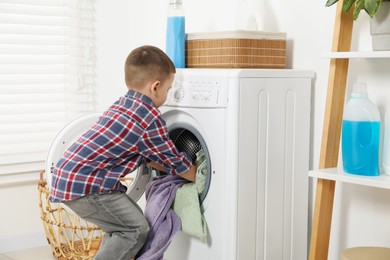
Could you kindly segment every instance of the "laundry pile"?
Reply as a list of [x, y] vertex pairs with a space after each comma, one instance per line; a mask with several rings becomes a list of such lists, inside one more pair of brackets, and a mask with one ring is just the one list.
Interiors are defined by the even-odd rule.
[[138, 260], [158, 260], [163, 259], [163, 255], [177, 231], [181, 230], [186, 233], [198, 237], [202, 242], [207, 242], [207, 226], [200, 208], [199, 196], [204, 190], [207, 174], [207, 164], [204, 151], [200, 150], [197, 154], [197, 158], [196, 162], [197, 168], [196, 179], [195, 183], [190, 183], [186, 180], [178, 176], [173, 176], [169, 175], [157, 177], [146, 186], [146, 199], [145, 216], [149, 224], [150, 228], [147, 240], [136, 258]]

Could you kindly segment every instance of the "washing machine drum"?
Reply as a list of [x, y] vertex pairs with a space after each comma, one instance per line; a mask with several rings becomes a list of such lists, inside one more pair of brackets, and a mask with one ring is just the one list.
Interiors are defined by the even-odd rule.
[[[54, 167], [67, 148], [92, 126], [93, 124], [97, 122], [101, 114], [102, 113], [92, 113], [74, 120], [64, 127], [58, 134], [50, 146], [46, 162], [46, 179], [49, 189], [51, 188], [52, 176]], [[152, 171], [147, 167], [141, 165], [138, 169], [121, 179], [122, 183], [127, 187], [127, 193], [134, 201], [138, 201], [144, 192], [146, 185], [151, 179], [154, 174], [161, 174], [157, 171]], [[177, 128], [169, 131], [169, 135], [178, 150], [187, 153], [194, 164], [196, 159], [196, 155], [202, 148], [206, 146], [199, 141], [199, 138], [186, 128]], [[200, 200], [203, 201], [206, 196], [210, 180], [210, 169], [208, 169], [208, 173], [205, 190], [200, 196]], [[208, 153], [207, 149], [206, 149], [208, 165], [210, 165]]]
[[[202, 172], [202, 174], [205, 174], [204, 187], [202, 192], [199, 196], [200, 203], [203, 203], [208, 193], [210, 187], [211, 179], [211, 164], [210, 155], [206, 144], [200, 133], [193, 127], [185, 123], [181, 122], [177, 122], [169, 127], [169, 136], [174, 143], [177, 150], [181, 152], [185, 152], [191, 160], [194, 165], [197, 158], [197, 153], [202, 149], [205, 157], [206, 172]], [[204, 205], [201, 205], [202, 211]]]
[[202, 145], [198, 139], [192, 132], [187, 129], [181, 128], [170, 131], [169, 134], [170, 138], [171, 138], [175, 145], [178, 151], [186, 153], [193, 163], [195, 163], [197, 157], [196, 154], [202, 149]]

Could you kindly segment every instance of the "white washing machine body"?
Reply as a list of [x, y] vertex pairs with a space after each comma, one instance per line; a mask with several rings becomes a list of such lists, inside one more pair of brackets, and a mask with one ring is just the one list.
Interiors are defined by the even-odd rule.
[[164, 255], [165, 260], [186, 260], [297, 259], [307, 259], [307, 229], [308, 183], [307, 174], [309, 163], [310, 109], [310, 95], [312, 72], [287, 70], [233, 69], [178, 69], [166, 103], [160, 109], [169, 129], [183, 127], [193, 132], [207, 148], [210, 164], [210, 183], [202, 204], [203, 212], [208, 227], [208, 243], [203, 242], [182, 232], [176, 234]]

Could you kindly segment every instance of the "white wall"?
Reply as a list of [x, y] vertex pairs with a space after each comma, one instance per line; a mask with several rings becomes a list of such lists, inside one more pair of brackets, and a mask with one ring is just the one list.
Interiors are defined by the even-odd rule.
[[[313, 84], [312, 139], [311, 168], [317, 168], [321, 142], [323, 118], [329, 67], [329, 60], [321, 57], [323, 52], [330, 51], [332, 42], [335, 7], [325, 8], [325, 1], [301, 0], [298, 6], [294, 1], [278, 0], [183, 0], [186, 12], [186, 24], [187, 32], [213, 31], [243, 29], [252, 29], [288, 32], [288, 59], [287, 63], [289, 68], [311, 70], [317, 74]], [[149, 44], [165, 49], [165, 22], [167, 1], [147, 0], [143, 1], [125, 0], [110, 1], [96, 0], [97, 76], [97, 84], [96, 99], [100, 110], [104, 109], [126, 91], [123, 77], [123, 64], [128, 53], [138, 45]], [[390, 221], [390, 209], [389, 204], [390, 190], [378, 190], [358, 186], [338, 184], [336, 189], [335, 208], [333, 221], [329, 259], [338, 259], [338, 254], [344, 247], [361, 244], [390, 245]], [[0, 187], [1, 205], [5, 205], [0, 216], [0, 253], [18, 248], [24, 248], [47, 243], [43, 238], [42, 226], [40, 222], [36, 196], [36, 183]], [[350, 85], [356, 80], [365, 80], [369, 86], [369, 94], [373, 101], [377, 103], [383, 116], [390, 100], [389, 90], [390, 78], [388, 74], [389, 60], [354, 60], [350, 62]], [[355, 24], [352, 49], [369, 50], [371, 45], [368, 29], [368, 19], [366, 15], [362, 15]], [[13, 217], [16, 213], [20, 217]], [[10, 208], [15, 207], [17, 212]], [[12, 198], [12, 202], [6, 198]]]
[[96, 100], [99, 110], [104, 109], [126, 92], [126, 86], [124, 82], [124, 63], [128, 54], [133, 47], [129, 41], [128, 35], [131, 27], [129, 11], [130, 7], [129, 1], [123, 0], [116, 0], [114, 5], [112, 1], [96, 0], [96, 40], [97, 44], [96, 48], [97, 62], [96, 70], [97, 82]]

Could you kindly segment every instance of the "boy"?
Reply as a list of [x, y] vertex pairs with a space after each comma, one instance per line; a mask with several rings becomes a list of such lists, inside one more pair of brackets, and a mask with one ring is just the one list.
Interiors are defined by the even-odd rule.
[[101, 228], [105, 233], [102, 243], [95, 257], [96, 260], [121, 259], [129, 259], [135, 256], [144, 244], [149, 227], [140, 207], [125, 194], [126, 188], [120, 183], [119, 179], [133, 171], [147, 160], [151, 166], [174, 175], [178, 174], [187, 180], [194, 181], [196, 169], [185, 155], [178, 152], [169, 138], [167, 129], [158, 109], [167, 99], [167, 93], [171, 86], [176, 71], [173, 63], [164, 52], [154, 46], [142, 46], [130, 52], [125, 64], [125, 81], [129, 92], [122, 97], [103, 113], [98, 122], [69, 148], [57, 164], [53, 172], [52, 184], [50, 200], [54, 202], [62, 202], [87, 221], [95, 224]]

